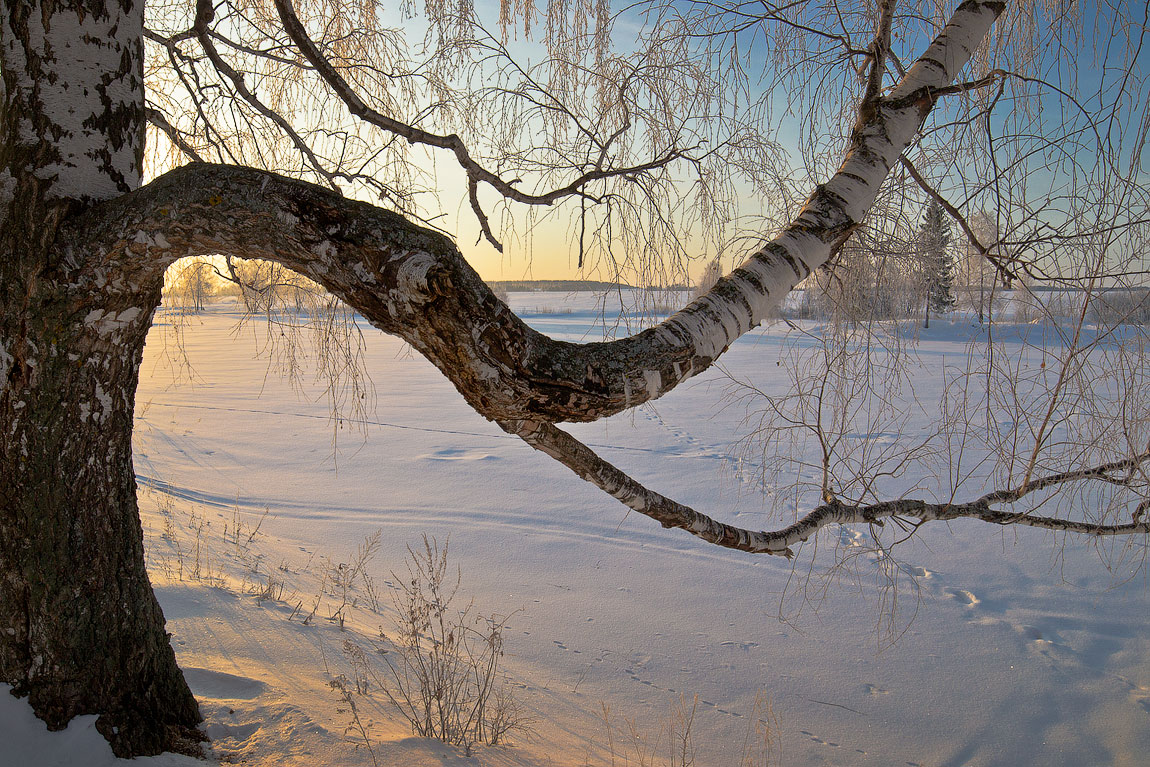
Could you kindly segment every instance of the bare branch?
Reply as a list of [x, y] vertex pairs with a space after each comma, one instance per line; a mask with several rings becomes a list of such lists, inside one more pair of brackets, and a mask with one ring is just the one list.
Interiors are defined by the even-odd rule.
[[866, 88], [861, 100], [860, 111], [874, 109], [880, 95], [886, 70], [886, 63], [890, 50], [891, 27], [895, 9], [895, 0], [884, 0], [880, 5], [880, 16], [876, 35], [871, 44], [868, 55], [871, 61], [870, 67], [866, 82]]
[[215, 47], [209, 27], [213, 20], [215, 12], [212, 0], [197, 0], [197, 9], [194, 29], [197, 37], [206, 54], [219, 73], [229, 80], [237, 94], [260, 114], [280, 128], [296, 147], [307, 159], [311, 168], [325, 178], [331, 187], [338, 190], [335, 180], [335, 175], [326, 170], [311, 148], [287, 121], [283, 116], [263, 103], [245, 84], [243, 75], [238, 72], [221, 57]]
[[[385, 115], [369, 106], [331, 64], [311, 39], [292, 7], [290, 0], [276, 0], [276, 6], [285, 30], [317, 72], [353, 115], [373, 125], [403, 138], [409, 142], [451, 151], [473, 186], [479, 182], [486, 183], [507, 199], [530, 205], [550, 205], [566, 197], [577, 194], [590, 183], [608, 178], [627, 177], [667, 166], [683, 156], [683, 149], [671, 148], [646, 162], [624, 167], [603, 167], [599, 163], [564, 186], [542, 193], [530, 193], [517, 188], [514, 180], [508, 181], [482, 166], [471, 154], [458, 134], [436, 134]], [[471, 198], [473, 207], [480, 219], [486, 237], [501, 250], [490, 230], [473, 192]]]
[[989, 246], [983, 243], [977, 235], [967, 218], [961, 211], [935, 189], [918, 170], [910, 160], [903, 156], [899, 160], [911, 177], [928, 196], [939, 204], [960, 227], [968, 240], [978, 253], [989, 261], [1003, 278], [1004, 284], [1009, 284], [1011, 280], [1018, 279], [1019, 274], [1010, 268], [1007, 259], [998, 254], [991, 251]]
[[204, 162], [204, 160], [192, 146], [188, 143], [184, 137], [167, 119], [159, 110], [149, 107], [145, 111], [148, 122], [162, 132], [182, 153], [195, 162]]
[[742, 551], [794, 557], [792, 547], [807, 540], [824, 527], [835, 524], [883, 524], [883, 520], [917, 519], [919, 525], [928, 522], [971, 518], [998, 525], [1019, 524], [1038, 528], [1096, 536], [1150, 534], [1150, 521], [1140, 522], [1142, 505], [1133, 512], [1131, 523], [1107, 525], [993, 509], [990, 504], [1017, 501], [1032, 493], [1058, 485], [1090, 480], [1117, 481], [1113, 474], [1122, 471], [1130, 472], [1150, 461], [1150, 452], [1090, 469], [1071, 471], [1039, 478], [1016, 490], [991, 493], [968, 503], [936, 503], [911, 499], [901, 499], [865, 505], [848, 505], [833, 499], [811, 511], [789, 526], [773, 531], [753, 531], [723, 523], [647, 488], [604, 459], [578, 440], [552, 424], [528, 421], [500, 422], [504, 430], [518, 436], [532, 447], [546, 454], [632, 509], [659, 522], [664, 528], [680, 528], [710, 543]]

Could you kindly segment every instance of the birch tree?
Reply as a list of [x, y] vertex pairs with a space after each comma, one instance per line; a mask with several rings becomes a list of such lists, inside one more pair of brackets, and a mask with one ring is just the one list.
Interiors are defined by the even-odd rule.
[[[651, 6], [641, 24], [647, 31], [627, 55], [611, 53], [609, 10], [603, 0], [585, 7], [504, 3], [497, 31], [487, 32], [470, 6], [428, 1], [413, 46], [375, 4], [180, 2], [117, 0], [4, 0], [0, 22], [0, 675], [54, 729], [87, 712], [120, 756], [197, 748], [199, 712], [178, 668], [145, 572], [131, 452], [134, 395], [144, 342], [169, 264], [188, 256], [268, 260], [320, 284], [382, 331], [398, 335], [438, 367], [474, 409], [640, 513], [719, 545], [779, 556], [832, 523], [971, 518], [1103, 535], [1146, 534], [1150, 524], [1014, 514], [1002, 507], [1040, 488], [1091, 478], [1112, 484], [1141, 470], [1146, 453], [1045, 475], [1032, 460], [1019, 483], [990, 496], [944, 503], [908, 499], [853, 505], [834, 496], [779, 531], [739, 530], [645, 488], [555, 425], [599, 419], [659, 397], [710, 366], [739, 336], [761, 323], [789, 290], [827, 262], [865, 224], [890, 172], [938, 197], [948, 192], [913, 154], [934, 105], [957, 100], [987, 111], [1014, 78], [999, 58], [1036, 50], [1032, 9], [992, 0], [966, 0], [953, 9], [899, 11], [893, 2], [844, 4], [826, 18], [818, 8], [764, 6], [748, 18], [740, 5]], [[451, 166], [481, 236], [495, 248], [510, 240], [508, 209], [568, 210], [580, 260], [604, 262], [623, 249], [630, 268], [649, 275], [685, 256], [691, 230], [703, 241], [728, 213], [735, 187], [769, 199], [781, 189], [778, 146], [762, 139], [741, 73], [744, 34], [765, 36], [754, 48], [792, 86], [811, 65], [838, 72], [839, 97], [794, 88], [789, 97], [819, 103], [804, 119], [842, 128], [834, 149], [812, 143], [797, 147], [815, 169], [805, 201], [778, 207], [791, 215], [764, 226], [747, 260], [681, 311], [655, 327], [608, 343], [574, 344], [551, 339], [527, 327], [494, 295], [422, 207], [431, 177], [411, 152], [430, 153]], [[536, 69], [512, 57], [506, 40], [539, 22], [548, 58]], [[978, 252], [1007, 274], [1026, 265], [986, 246]], [[144, 160], [173, 169], [144, 183]]]
[[[999, 275], [991, 263], [987, 261], [974, 245], [967, 242], [958, 265], [959, 301], [960, 307], [973, 312], [979, 325], [991, 319], [997, 306], [1002, 303], [1001, 296], [997, 294]], [[980, 243], [987, 243], [992, 246], [999, 241], [994, 231], [994, 223], [986, 213], [978, 213], [970, 217], [972, 229]]]
[[212, 265], [208, 261], [200, 259], [193, 259], [184, 263], [174, 279], [170, 279], [166, 292], [168, 296], [176, 296], [178, 303], [188, 310], [197, 313], [202, 312], [215, 291], [213, 271]]

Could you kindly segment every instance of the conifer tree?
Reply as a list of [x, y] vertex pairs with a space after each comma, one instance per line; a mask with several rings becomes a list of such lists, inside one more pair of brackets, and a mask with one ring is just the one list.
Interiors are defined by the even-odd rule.
[[919, 232], [919, 245], [926, 282], [926, 300], [924, 318], [924, 327], [929, 328], [930, 313], [941, 314], [949, 312], [956, 303], [954, 292], [954, 259], [949, 247], [951, 240], [949, 223], [942, 208], [937, 201], [932, 201], [927, 207]]

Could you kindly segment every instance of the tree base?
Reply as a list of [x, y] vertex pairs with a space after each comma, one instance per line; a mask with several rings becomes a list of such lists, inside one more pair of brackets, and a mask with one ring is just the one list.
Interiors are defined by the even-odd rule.
[[138, 721], [131, 724], [115, 724], [116, 718], [104, 714], [96, 721], [96, 729], [108, 740], [114, 754], [120, 758], [131, 758], [135, 756], [146, 756], [169, 752], [204, 759], [205, 755], [202, 744], [208, 741], [207, 736], [195, 726], [168, 724], [157, 725], [153, 722], [151, 727], [141, 727]]

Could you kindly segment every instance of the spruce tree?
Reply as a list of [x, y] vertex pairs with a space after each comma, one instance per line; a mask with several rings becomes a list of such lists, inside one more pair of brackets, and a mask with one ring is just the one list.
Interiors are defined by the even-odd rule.
[[919, 232], [919, 247], [926, 279], [926, 301], [924, 327], [928, 327], [931, 313], [940, 314], [949, 312], [956, 303], [954, 292], [954, 259], [949, 247], [951, 240], [949, 223], [942, 208], [935, 200], [927, 206]]

